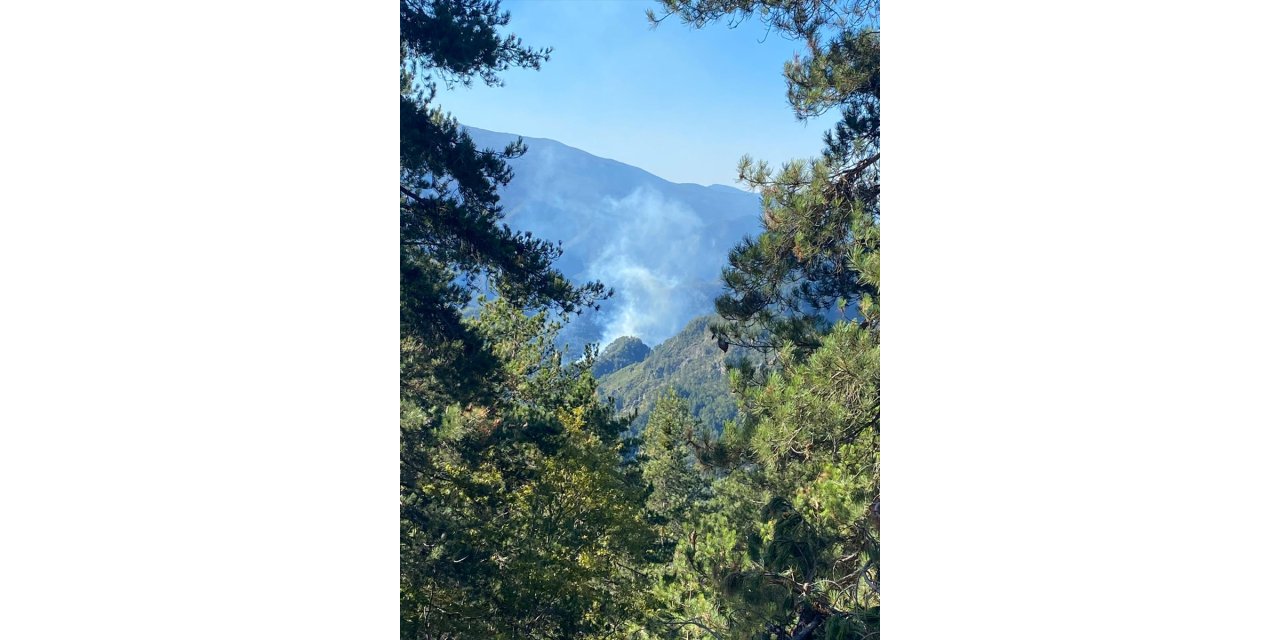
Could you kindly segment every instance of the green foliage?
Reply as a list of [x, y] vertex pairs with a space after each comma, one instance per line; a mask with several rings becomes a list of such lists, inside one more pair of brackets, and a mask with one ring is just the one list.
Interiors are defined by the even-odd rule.
[[773, 352], [788, 343], [800, 351], [811, 351], [834, 320], [849, 319], [839, 300], [859, 300], [872, 293], [869, 281], [878, 281], [879, 211], [879, 0], [660, 0], [668, 13], [698, 27], [726, 17], [732, 25], [756, 15], [774, 30], [805, 44], [807, 52], [784, 66], [789, 100], [798, 118], [806, 119], [837, 108], [843, 117], [826, 137], [826, 147], [820, 159], [791, 162], [774, 172], [764, 163], [742, 158], [739, 178], [762, 195], [765, 228], [757, 238], [746, 240], [731, 251], [725, 277], [728, 292], [716, 300], [716, 311], [728, 321], [714, 325], [715, 334], [731, 343]]
[[626, 366], [640, 362], [649, 355], [651, 349], [638, 338], [631, 336], [624, 336], [613, 341], [601, 352], [595, 362], [592, 371], [597, 378], [601, 378]]
[[[732, 250], [724, 276], [728, 292], [716, 301], [721, 320], [710, 327], [719, 342], [764, 352], [764, 360], [742, 360], [729, 376], [741, 409], [719, 438], [690, 438], [692, 467], [712, 488], [677, 525], [681, 536], [669, 564], [658, 572], [664, 585], [680, 585], [681, 593], [658, 591], [662, 608], [657, 617], [689, 637], [744, 638], [876, 638], [879, 632], [879, 292], [879, 6], [877, 0], [661, 0], [668, 14], [699, 27], [726, 17], [733, 24], [754, 16], [808, 46], [806, 54], [785, 66], [789, 99], [798, 117], [808, 118], [832, 108], [841, 109], [842, 119], [828, 135], [822, 157], [787, 164], [778, 171], [744, 157], [741, 178], [762, 194], [764, 229]], [[669, 462], [662, 467], [665, 477], [681, 477]], [[685, 600], [700, 603], [695, 611], [681, 603]]]
[[[785, 66], [789, 101], [802, 119], [836, 107], [843, 113], [819, 158], [771, 169], [744, 159], [742, 177], [763, 195], [764, 230], [731, 252], [717, 319], [701, 318], [647, 354], [637, 340], [610, 344], [600, 362], [573, 360], [556, 346], [557, 318], [593, 306], [607, 293], [598, 282], [576, 287], [553, 267], [560, 247], [507, 228], [495, 190], [512, 178], [507, 161], [523, 151], [518, 142], [501, 151], [480, 151], [455, 121], [434, 104], [437, 85], [500, 84], [498, 73], [510, 67], [538, 67], [549, 55], [499, 31], [508, 21], [495, 2], [483, 0], [402, 0], [401, 185], [401, 634], [403, 638], [875, 638], [879, 631], [879, 4], [873, 0], [662, 0], [670, 14], [695, 25], [755, 16], [808, 46], [807, 54]], [[639, 449], [629, 451], [628, 422], [599, 398], [604, 394], [641, 413]], [[476, 300], [481, 281], [498, 299]]]
[[[820, 339], [820, 347], [801, 362], [794, 350], [782, 351], [778, 365], [759, 385], [740, 389], [744, 412], [719, 439], [700, 434], [686, 407], [664, 399], [651, 415], [642, 452], [657, 448], [670, 452], [645, 459], [645, 476], [654, 487], [649, 508], [674, 515], [661, 529], [664, 539], [676, 541], [666, 566], [655, 570], [656, 621], [698, 621], [681, 627], [695, 637], [745, 638], [768, 637], [875, 637], [878, 633], [879, 581], [879, 330], [843, 322]], [[690, 489], [710, 487], [709, 494]]]
[[[401, 0], [401, 79], [400, 118], [402, 271], [413, 271], [414, 278], [402, 279], [402, 290], [428, 299], [446, 293], [445, 306], [454, 309], [483, 276], [486, 284], [507, 299], [527, 309], [548, 307], [567, 313], [594, 306], [606, 292], [599, 282], [576, 287], [551, 265], [562, 254], [559, 246], [512, 230], [503, 223], [496, 187], [509, 183], [512, 175], [506, 161], [524, 153], [520, 140], [499, 151], [480, 150], [455, 120], [434, 104], [437, 78], [448, 84], [469, 84], [477, 77], [489, 85], [501, 84], [496, 73], [512, 66], [537, 68], [550, 51], [525, 48], [517, 37], [499, 35], [497, 29], [507, 24], [510, 16], [499, 11], [497, 2], [480, 0]], [[454, 316], [416, 298], [402, 305], [408, 308], [407, 329], [425, 333], [432, 330], [457, 330]]]
[[637, 433], [644, 428], [655, 405], [670, 389], [689, 402], [692, 414], [696, 419], [714, 431], [719, 431], [737, 416], [737, 403], [730, 391], [726, 363], [745, 356], [741, 349], [730, 349], [727, 354], [720, 349], [708, 328], [713, 319], [708, 316], [694, 319], [679, 333], [657, 346], [642, 361], [599, 376], [601, 394], [614, 400], [622, 412], [635, 414], [634, 429]]
[[645, 588], [635, 567], [642, 565], [654, 542], [642, 507], [645, 497], [638, 466], [622, 463], [625, 423], [599, 402], [587, 362], [563, 365], [566, 355], [553, 347], [555, 327], [541, 314], [527, 316], [505, 301], [485, 303], [478, 318], [466, 321], [501, 365], [495, 385], [497, 398], [490, 405], [450, 405], [440, 410], [406, 401], [402, 403], [402, 636], [408, 638], [467, 637], [502, 638], [545, 637], [597, 637], [619, 631], [639, 616], [639, 595]]
[[[560, 248], [504, 226], [496, 189], [511, 178], [506, 161], [522, 151], [518, 143], [500, 152], [480, 151], [455, 121], [433, 104], [437, 80], [465, 86], [475, 78], [497, 85], [497, 72], [510, 67], [537, 67], [546, 56], [497, 31], [508, 21], [495, 2], [475, 0], [401, 0], [401, 637], [406, 638], [590, 638], [626, 633], [641, 616], [645, 585], [640, 568], [657, 543], [643, 505], [646, 497], [639, 466], [630, 462], [621, 436], [628, 426], [598, 399], [589, 361], [571, 363], [553, 346], [558, 326], [550, 317], [591, 307], [606, 293], [598, 282], [576, 287], [552, 266]], [[474, 303], [481, 278], [500, 298], [464, 315], [463, 310]]]
[[439, 72], [448, 80], [469, 85], [474, 77], [479, 77], [489, 85], [501, 85], [499, 73], [513, 66], [537, 69], [549, 57], [550, 49], [535, 50], [525, 47], [517, 36], [499, 34], [498, 29], [509, 24], [509, 14], [499, 11], [497, 0], [402, 0], [400, 7], [400, 35], [402, 48], [407, 49], [414, 69], [421, 68]]
[[651, 489], [646, 506], [668, 526], [662, 530], [670, 534], [691, 515], [695, 506], [709, 498], [710, 485], [694, 468], [694, 442], [704, 436], [703, 427], [691, 415], [688, 402], [682, 399], [672, 390], [658, 401], [642, 434], [641, 456], [643, 476]]

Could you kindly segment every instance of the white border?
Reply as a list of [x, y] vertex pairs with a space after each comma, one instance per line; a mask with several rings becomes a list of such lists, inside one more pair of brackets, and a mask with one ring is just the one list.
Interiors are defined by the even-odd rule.
[[0, 306], [0, 522], [0, 638], [390, 638], [398, 635], [398, 285], [397, 270], [398, 18], [393, 3], [242, 2], [189, 4], [138, 2], [16, 3], [0, 12]]

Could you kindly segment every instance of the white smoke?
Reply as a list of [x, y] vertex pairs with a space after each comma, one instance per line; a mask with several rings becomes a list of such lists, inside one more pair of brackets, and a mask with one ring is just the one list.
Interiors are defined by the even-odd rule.
[[637, 336], [651, 346], [678, 332], [687, 321], [692, 307], [694, 314], [707, 312], [705, 296], [699, 294], [696, 285], [709, 277], [714, 278], [724, 257], [707, 251], [702, 234], [704, 223], [692, 209], [681, 203], [664, 198], [657, 190], [641, 186], [622, 199], [605, 198], [601, 203], [601, 216], [617, 224], [603, 235], [604, 245], [587, 266], [587, 275], [614, 288], [617, 293], [602, 309], [605, 319], [601, 345], [625, 335]]
[[[564, 253], [555, 265], [575, 282], [599, 281], [616, 292], [598, 311], [571, 317], [560, 338], [575, 351], [590, 341], [604, 347], [619, 336], [634, 335], [652, 347], [679, 332], [690, 319], [714, 311], [713, 298], [723, 289], [719, 277], [730, 247], [758, 225], [758, 197], [730, 188], [674, 184], [638, 169], [550, 141], [526, 137], [529, 153], [511, 162], [515, 178], [500, 191], [508, 225], [542, 239], [561, 242]], [[513, 135], [470, 129], [480, 146], [497, 149], [513, 139]]]

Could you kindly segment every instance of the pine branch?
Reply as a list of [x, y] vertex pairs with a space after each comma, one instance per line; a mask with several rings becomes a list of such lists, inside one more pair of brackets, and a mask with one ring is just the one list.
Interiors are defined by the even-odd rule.
[[701, 623], [694, 620], [684, 620], [682, 621], [673, 621], [663, 622], [665, 624], [679, 628], [684, 626], [691, 625], [699, 627], [718, 640], [723, 640], [723, 636]]

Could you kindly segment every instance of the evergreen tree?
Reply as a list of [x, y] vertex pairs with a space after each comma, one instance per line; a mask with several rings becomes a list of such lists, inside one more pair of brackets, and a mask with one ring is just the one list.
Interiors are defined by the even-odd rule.
[[805, 54], [784, 65], [788, 99], [797, 117], [804, 120], [838, 108], [842, 118], [826, 136], [825, 150], [818, 159], [791, 162], [774, 172], [764, 163], [744, 158], [739, 166], [740, 179], [762, 194], [765, 228], [757, 238], [746, 240], [731, 251], [724, 277], [729, 291], [715, 302], [718, 313], [729, 321], [715, 325], [715, 334], [731, 343], [772, 351], [786, 342], [801, 350], [815, 349], [820, 335], [839, 317], [858, 317], [865, 296], [873, 294], [864, 274], [877, 278], [879, 237], [879, 1], [873, 0], [660, 0], [668, 13], [660, 18], [649, 12], [654, 23], [673, 15], [699, 28], [722, 18], [735, 25], [756, 15], [773, 30], [805, 44]]
[[838, 108], [842, 118], [827, 136], [821, 157], [789, 163], [776, 172], [745, 157], [739, 168], [744, 181], [762, 193], [764, 229], [732, 250], [724, 277], [729, 292], [717, 300], [717, 311], [726, 320], [711, 327], [718, 340], [765, 352], [765, 365], [742, 363], [731, 377], [741, 403], [738, 420], [727, 424], [722, 437], [691, 442], [699, 470], [712, 481], [712, 496], [682, 524], [689, 532], [678, 541], [666, 578], [709, 603], [699, 616], [667, 597], [663, 618], [678, 626], [681, 637], [750, 638], [875, 638], [879, 632], [879, 11], [877, 0], [661, 0], [667, 13], [653, 22], [674, 16], [699, 28], [722, 18], [736, 24], [753, 16], [805, 45], [806, 54], [785, 65], [789, 99], [800, 119]]
[[[401, 0], [401, 638], [588, 638], [621, 634], [635, 625], [644, 592], [642, 565], [653, 543], [643, 508], [645, 496], [638, 466], [626, 462], [622, 434], [628, 426], [598, 400], [589, 360], [565, 365], [565, 354], [553, 347], [557, 324], [551, 319], [595, 305], [606, 293], [598, 282], [575, 287], [553, 265], [560, 248], [504, 225], [496, 189], [512, 178], [506, 161], [523, 152], [519, 142], [499, 152], [478, 149], [458, 123], [433, 103], [438, 85], [499, 84], [498, 72], [511, 67], [538, 67], [549, 51], [529, 49], [513, 36], [498, 33], [509, 19], [492, 0]], [[478, 316], [463, 315], [483, 287], [499, 299], [481, 303]]]
[[[504, 225], [496, 188], [512, 179], [507, 161], [524, 152], [520, 140], [501, 151], [480, 150], [454, 119], [433, 103], [439, 81], [449, 86], [468, 86], [477, 78], [490, 85], [502, 84], [497, 73], [511, 67], [537, 68], [549, 57], [549, 49], [532, 50], [514, 36], [498, 34], [510, 19], [493, 0], [401, 0], [400, 192], [402, 368], [405, 392], [439, 404], [475, 393], [495, 366], [462, 323], [461, 310], [480, 289], [481, 281], [518, 307], [572, 313], [594, 305], [607, 294], [599, 282], [574, 287], [553, 265], [561, 248]], [[444, 379], [431, 375], [433, 369], [451, 372]]]
[[642, 436], [641, 456], [643, 460], [642, 473], [650, 488], [647, 504], [649, 509], [667, 525], [664, 530], [668, 538], [678, 537], [680, 524], [690, 520], [696, 505], [709, 498], [709, 483], [693, 468], [695, 439], [706, 437], [704, 428], [693, 419], [688, 402], [680, 397], [672, 390], [668, 390], [654, 407]]
[[622, 463], [625, 423], [599, 402], [587, 360], [564, 365], [563, 353], [554, 348], [555, 325], [546, 322], [546, 313], [529, 316], [502, 300], [484, 304], [478, 317], [465, 321], [502, 364], [495, 386], [500, 397], [488, 405], [448, 405], [437, 422], [432, 408], [406, 402], [402, 410], [403, 440], [428, 446], [414, 449], [412, 485], [402, 488], [402, 638], [593, 638], [623, 632], [639, 618], [645, 584], [642, 569], [653, 543], [643, 508], [645, 496], [638, 466]]

